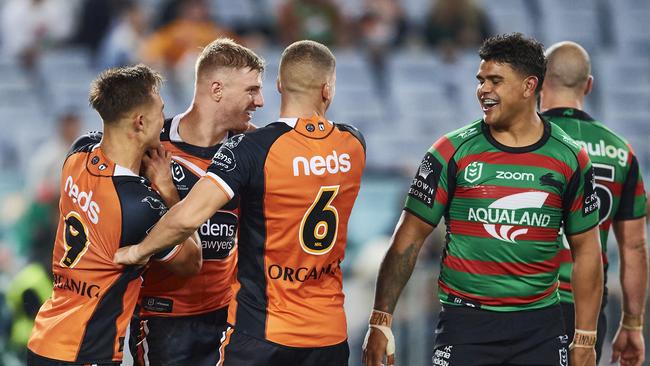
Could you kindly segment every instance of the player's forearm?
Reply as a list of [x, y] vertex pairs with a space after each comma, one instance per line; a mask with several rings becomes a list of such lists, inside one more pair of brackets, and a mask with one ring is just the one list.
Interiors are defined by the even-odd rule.
[[644, 313], [648, 283], [648, 255], [647, 244], [645, 240], [640, 240], [635, 244], [627, 245], [620, 249], [621, 258], [620, 281], [622, 286], [623, 296], [623, 310], [625, 314], [636, 316], [640, 316]]
[[597, 322], [601, 304], [603, 289], [603, 269], [601, 255], [599, 251], [595, 250], [584, 250], [587, 248], [581, 248], [574, 255], [574, 263], [571, 282], [573, 287], [573, 291], [575, 302], [575, 328], [578, 329], [592, 331], [597, 329]]
[[202, 221], [197, 223], [197, 220], [191, 220], [191, 215], [183, 210], [183, 205], [180, 203], [175, 205], [166, 213], [142, 242], [138, 244], [137, 253], [140, 258], [147, 258], [160, 251], [181, 243], [190, 237], [197, 229], [200, 225]]
[[402, 291], [409, 279], [413, 271], [421, 244], [413, 242], [407, 245], [403, 250], [399, 250], [392, 245], [388, 251], [380, 267], [377, 280], [374, 309], [386, 312], [392, 314]]
[[157, 185], [158, 191], [160, 195], [167, 207], [172, 207], [180, 201], [180, 197], [176, 188], [174, 184], [170, 181], [169, 183], [165, 184], [161, 184]]

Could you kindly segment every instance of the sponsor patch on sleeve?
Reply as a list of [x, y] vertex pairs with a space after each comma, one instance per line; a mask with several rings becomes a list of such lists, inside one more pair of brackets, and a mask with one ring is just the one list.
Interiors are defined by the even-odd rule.
[[211, 165], [217, 169], [225, 172], [229, 172], [235, 169], [236, 165], [236, 160], [234, 154], [231, 149], [228, 148], [224, 145], [218, 150], [212, 159]]
[[595, 190], [595, 179], [593, 167], [591, 167], [584, 173], [584, 183], [583, 206], [583, 217], [588, 215], [598, 210], [599, 206], [599, 202]]
[[432, 208], [434, 204], [437, 187], [442, 169], [442, 164], [429, 152], [427, 152], [421, 163], [415, 176], [412, 181], [409, 191], [409, 196], [425, 204], [430, 208]]

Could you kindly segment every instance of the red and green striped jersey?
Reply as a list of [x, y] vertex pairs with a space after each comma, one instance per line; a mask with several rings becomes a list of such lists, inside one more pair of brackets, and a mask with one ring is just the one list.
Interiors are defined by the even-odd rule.
[[[637, 159], [631, 147], [627, 141], [583, 111], [571, 108], [557, 108], [546, 111], [543, 116], [559, 126], [580, 145], [587, 151], [593, 166], [596, 181], [595, 190], [600, 203], [599, 226], [605, 272], [607, 272], [608, 263], [606, 254], [608, 234], [613, 221], [636, 219], [645, 216], [646, 202], [646, 197]], [[574, 303], [570, 282], [572, 267], [572, 259], [566, 238], [564, 238], [564, 247], [559, 257], [560, 267], [560, 297], [562, 302]]]
[[593, 171], [586, 151], [555, 125], [544, 120], [544, 134], [538, 142], [527, 147], [515, 148], [502, 145], [492, 137], [487, 125], [480, 120], [444, 136], [427, 151], [411, 184], [404, 209], [434, 227], [445, 216], [447, 235], [438, 284], [439, 298], [443, 304], [476, 307], [494, 311], [517, 311], [541, 308], [559, 303], [557, 257], [561, 250], [560, 227], [570, 234], [577, 234], [593, 228], [598, 222], [598, 204], [593, 185]]

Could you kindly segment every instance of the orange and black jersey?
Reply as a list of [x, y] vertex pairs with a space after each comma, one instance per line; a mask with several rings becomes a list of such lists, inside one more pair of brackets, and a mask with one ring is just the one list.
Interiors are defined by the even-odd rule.
[[[148, 186], [147, 181], [129, 170], [114, 163], [104, 154], [100, 145], [101, 133], [93, 133], [79, 138], [66, 159], [62, 170], [59, 207], [60, 215], [53, 253], [52, 267], [54, 283], [53, 295], [44, 304], [37, 315], [28, 346], [29, 350], [42, 358], [73, 363], [101, 363], [120, 362], [126, 328], [134, 309], [141, 281], [139, 267], [125, 267], [113, 263], [113, 255], [119, 247], [140, 243], [167, 209], [160, 196]], [[175, 248], [155, 256], [159, 260], [169, 260], [176, 252]]]
[[216, 153], [206, 175], [230, 197], [240, 193], [240, 209], [239, 260], [234, 299], [229, 308], [229, 323], [235, 325], [236, 332], [242, 332], [257, 338], [292, 347], [320, 347], [338, 344], [347, 339], [346, 322], [343, 306], [342, 275], [340, 266], [345, 252], [348, 220], [360, 187], [361, 176], [365, 163], [365, 146], [362, 135], [352, 126], [333, 123], [321, 118], [314, 117], [310, 119], [285, 118], [250, 133], [233, 136]]
[[[144, 275], [144, 282], [140, 295], [141, 316], [181, 316], [201, 314], [219, 309], [228, 305], [232, 296], [232, 285], [237, 261], [236, 242], [238, 214], [237, 207], [238, 200], [236, 197], [218, 211], [206, 222], [201, 225], [198, 231], [201, 241], [203, 257], [203, 265], [198, 275], [190, 277], [182, 277], [174, 275], [160, 264], [153, 263]], [[181, 115], [165, 121], [160, 138], [164, 148], [172, 154], [172, 179], [182, 200], [197, 181], [204, 176], [212, 158], [221, 145], [221, 143], [211, 147], [200, 147], [183, 142], [178, 132]]]

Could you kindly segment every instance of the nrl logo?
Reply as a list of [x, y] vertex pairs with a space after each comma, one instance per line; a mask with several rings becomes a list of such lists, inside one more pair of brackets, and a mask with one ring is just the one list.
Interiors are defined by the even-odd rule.
[[184, 171], [183, 170], [180, 164], [179, 165], [176, 161], [172, 161], [171, 165], [173, 179], [177, 182], [181, 182], [185, 177]]
[[459, 136], [463, 139], [464, 139], [476, 133], [477, 132], [477, 128], [476, 127], [472, 127], [460, 133]]
[[480, 179], [482, 173], [483, 163], [477, 162], [472, 162], [465, 168], [464, 175], [464, 179], [469, 183], [473, 183]]

